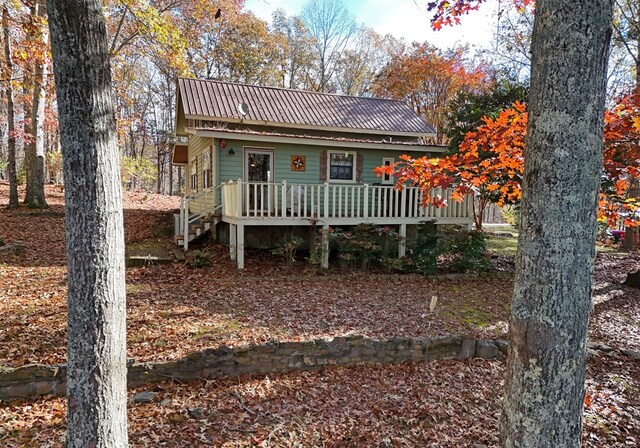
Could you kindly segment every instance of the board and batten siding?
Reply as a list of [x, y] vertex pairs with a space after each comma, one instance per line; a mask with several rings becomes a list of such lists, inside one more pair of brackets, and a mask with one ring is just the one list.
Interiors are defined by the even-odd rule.
[[[204, 152], [211, 146], [213, 149], [211, 160], [212, 168], [212, 183], [216, 185], [217, 159], [217, 149], [214, 145], [214, 138], [204, 137], [189, 135], [188, 152], [188, 175], [185, 180], [186, 184], [186, 189], [189, 195], [192, 195], [202, 191], [204, 182], [202, 170], [204, 169], [202, 161]], [[210, 192], [202, 195], [195, 199], [191, 199], [189, 208], [191, 213], [197, 213], [210, 208], [214, 200], [214, 193]], [[197, 158], [198, 159], [197, 180], [198, 187], [197, 191], [191, 189], [192, 162]]]

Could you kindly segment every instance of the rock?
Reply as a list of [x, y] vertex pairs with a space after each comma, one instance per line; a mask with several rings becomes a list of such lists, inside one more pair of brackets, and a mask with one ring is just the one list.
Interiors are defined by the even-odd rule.
[[161, 407], [167, 406], [172, 403], [171, 402], [172, 400], [168, 398], [164, 398], [159, 404], [160, 408]]
[[481, 340], [477, 340], [476, 345], [475, 356], [479, 358], [486, 359], [492, 359], [498, 356], [500, 352], [497, 346], [491, 341]]
[[132, 397], [132, 401], [135, 403], [148, 403], [154, 401], [155, 397], [158, 396], [156, 392], [147, 391], [143, 391], [136, 394]]
[[603, 343], [592, 341], [591, 341], [586, 344], [589, 349], [602, 351], [605, 352], [610, 352], [614, 349], [613, 348]]
[[188, 408], [188, 411], [189, 415], [195, 419], [200, 420], [205, 418], [205, 415], [203, 409], [198, 407], [190, 407], [192, 408]]
[[487, 445], [483, 444], [475, 443], [474, 445], [473, 443], [473, 448], [487, 448]]
[[497, 347], [499, 351], [505, 355], [507, 355], [508, 351], [508, 347], [509, 343], [507, 340], [497, 340], [494, 342]]
[[623, 349], [625, 350], [621, 350], [621, 351], [623, 354], [632, 358], [640, 360], [640, 352], [628, 349]]
[[472, 358], [476, 350], [476, 339], [463, 339], [462, 342], [459, 354], [456, 358], [462, 360]]

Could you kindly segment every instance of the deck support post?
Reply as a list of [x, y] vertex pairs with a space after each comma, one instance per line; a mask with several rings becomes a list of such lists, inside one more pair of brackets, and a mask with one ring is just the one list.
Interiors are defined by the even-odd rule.
[[230, 224], [229, 227], [230, 231], [229, 238], [229, 251], [230, 259], [232, 260], [236, 260], [237, 250], [237, 225], [233, 224]]
[[322, 235], [321, 264], [322, 269], [328, 269], [329, 265], [329, 254], [330, 250], [329, 237], [328, 233], [329, 231], [329, 225], [323, 225]]
[[405, 257], [406, 253], [406, 245], [407, 225], [405, 224], [400, 224], [399, 229], [399, 233], [400, 239], [398, 245], [398, 258], [402, 258]]
[[189, 238], [189, 199], [185, 197], [183, 201], [184, 201], [184, 214], [183, 219], [184, 217], [183, 226], [183, 247], [186, 252], [188, 250]]
[[240, 223], [237, 227], [237, 251], [236, 255], [237, 267], [240, 270], [244, 269], [244, 249], [245, 245], [244, 230], [245, 226]]

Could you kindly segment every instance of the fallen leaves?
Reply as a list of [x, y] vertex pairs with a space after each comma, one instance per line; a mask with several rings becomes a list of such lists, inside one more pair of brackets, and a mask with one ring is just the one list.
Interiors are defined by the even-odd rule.
[[[304, 447], [408, 446], [454, 447], [479, 445], [496, 446], [504, 362], [476, 360], [327, 369], [323, 371], [155, 385], [150, 403], [129, 403], [130, 440], [133, 447], [223, 446]], [[299, 340], [356, 333], [373, 337], [430, 336], [452, 333], [504, 338], [512, 282], [507, 279], [457, 279], [435, 280], [413, 275], [349, 274], [323, 276], [307, 275], [302, 267], [290, 274], [269, 253], [249, 252], [246, 271], [239, 275], [220, 244], [204, 247], [213, 254], [213, 268], [191, 270], [180, 264], [129, 269], [127, 273], [129, 355], [143, 360], [183, 357], [187, 352], [221, 344], [234, 345], [271, 340]], [[0, 234], [7, 239], [24, 240], [27, 253], [0, 262], [0, 363], [15, 366], [33, 362], [63, 363], [66, 355], [66, 285], [64, 259], [62, 197], [48, 195], [52, 210], [41, 212], [0, 210]], [[589, 359], [584, 447], [635, 446], [640, 438], [640, 364], [615, 352], [601, 352]], [[620, 285], [626, 273], [638, 269], [640, 257], [599, 253], [596, 264], [594, 297], [596, 302], [590, 325], [590, 337], [616, 348], [639, 348], [640, 291]], [[0, 403], [0, 446], [63, 446], [66, 407], [63, 398]], [[124, 196], [131, 207], [147, 208], [140, 212], [125, 208], [125, 223], [130, 242], [158, 238], [150, 223], [161, 225], [173, 202], [138, 194]], [[5, 192], [0, 184], [0, 201]]]

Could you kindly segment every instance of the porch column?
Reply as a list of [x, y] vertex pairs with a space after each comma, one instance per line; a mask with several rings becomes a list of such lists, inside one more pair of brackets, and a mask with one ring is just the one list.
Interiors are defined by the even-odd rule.
[[406, 254], [406, 243], [407, 225], [405, 224], [400, 224], [399, 229], [399, 233], [400, 239], [398, 247], [398, 258], [403, 258]]
[[230, 224], [229, 227], [230, 231], [229, 238], [229, 251], [230, 259], [232, 260], [236, 260], [237, 250], [237, 226], [233, 224]]
[[244, 225], [240, 224], [237, 227], [237, 255], [236, 253], [237, 269], [244, 269], [244, 248], [245, 244], [244, 231]]
[[322, 241], [321, 266], [324, 269], [328, 269], [329, 265], [329, 257], [330, 247], [328, 233], [329, 225], [323, 225], [322, 237]]

